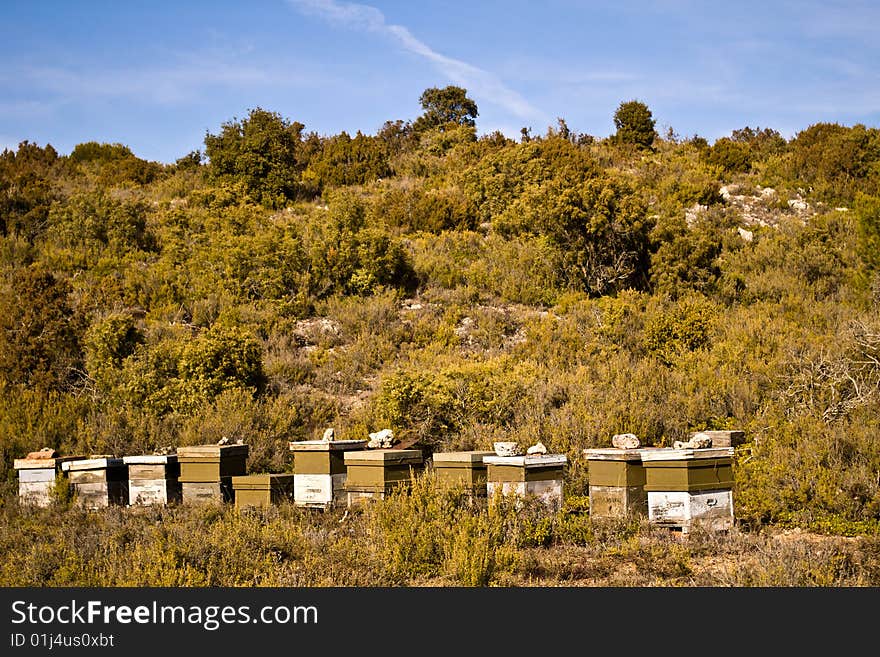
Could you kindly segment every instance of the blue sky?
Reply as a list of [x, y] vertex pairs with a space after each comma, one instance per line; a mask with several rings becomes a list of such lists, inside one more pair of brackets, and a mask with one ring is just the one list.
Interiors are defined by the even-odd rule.
[[324, 136], [342, 131], [375, 133], [386, 119], [415, 119], [421, 111], [417, 100], [424, 89], [455, 84], [465, 87], [480, 109], [476, 125], [480, 134], [499, 130], [517, 139], [522, 126], [541, 134], [561, 116], [571, 129], [603, 138], [614, 131], [613, 113], [621, 101], [637, 99], [648, 104], [661, 132], [671, 127], [681, 138], [698, 134], [712, 141], [744, 126], [775, 128], [788, 138], [818, 121], [880, 126], [880, 3], [873, 1], [741, 1], [729, 3], [688, 0], [628, 1], [381, 1], [358, 3], [329, 0], [30, 1], [0, 0], [0, 148], [14, 148], [24, 138], [68, 154], [77, 143], [92, 141], [125, 143], [140, 157], [169, 163], [202, 145], [205, 134], [257, 107], [272, 110]]

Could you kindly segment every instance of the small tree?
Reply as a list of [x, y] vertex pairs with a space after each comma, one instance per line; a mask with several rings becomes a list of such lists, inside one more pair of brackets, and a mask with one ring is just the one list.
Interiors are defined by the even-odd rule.
[[433, 128], [438, 128], [442, 130], [449, 124], [460, 126], [475, 127], [475, 119], [478, 115], [478, 108], [476, 103], [471, 99], [467, 97], [467, 91], [463, 88], [455, 86], [448, 86], [441, 89], [437, 88], [430, 88], [425, 90], [420, 97], [420, 103], [425, 112], [413, 123], [413, 129], [418, 132]]
[[656, 135], [655, 128], [655, 121], [647, 105], [639, 101], [631, 100], [620, 104], [614, 115], [614, 121], [616, 128], [615, 140], [619, 143], [631, 145], [641, 148], [651, 148]]

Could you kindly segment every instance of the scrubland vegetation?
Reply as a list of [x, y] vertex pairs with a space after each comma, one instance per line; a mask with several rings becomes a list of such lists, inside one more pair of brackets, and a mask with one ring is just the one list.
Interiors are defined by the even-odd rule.
[[[477, 107], [456, 87], [423, 94], [424, 115], [412, 122], [389, 121], [374, 134], [319, 136], [279, 114], [258, 108], [206, 135], [204, 148], [167, 165], [142, 160], [121, 144], [81, 143], [68, 156], [28, 141], [0, 155], [0, 445], [6, 490], [0, 510], [0, 581], [7, 585], [516, 585], [545, 583], [716, 585], [876, 585], [880, 580], [880, 415], [880, 130], [815, 123], [788, 140], [772, 129], [745, 127], [711, 145], [700, 136], [658, 135], [648, 108], [633, 100], [618, 107], [615, 135], [601, 139], [571, 131], [563, 119], [538, 136], [525, 129], [519, 142], [497, 133], [477, 136]], [[47, 445], [64, 454], [140, 454], [162, 447], [241, 439], [250, 445], [250, 472], [289, 471], [288, 440], [317, 438], [328, 425], [344, 440], [390, 426], [397, 437], [434, 450], [491, 448], [493, 440], [538, 441], [569, 458], [566, 508], [556, 514], [467, 503], [425, 478], [411, 495], [396, 495], [360, 513], [311, 514], [286, 506], [260, 512], [184, 508], [78, 511], [63, 500], [49, 510], [19, 508], [12, 460]], [[587, 475], [581, 449], [608, 446], [613, 433], [634, 432], [645, 445], [670, 445], [698, 429], [745, 429], [748, 442], [736, 450], [734, 495], [737, 529], [728, 536], [692, 535], [685, 543], [643, 523], [592, 521], [586, 511]]]

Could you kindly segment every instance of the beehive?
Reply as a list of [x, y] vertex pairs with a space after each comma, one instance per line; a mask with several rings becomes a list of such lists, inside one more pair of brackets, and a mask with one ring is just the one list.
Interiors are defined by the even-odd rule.
[[685, 448], [681, 449], [651, 448], [641, 450], [646, 476], [645, 488], [648, 496], [648, 514], [650, 522], [688, 532], [698, 523], [711, 530], [727, 530], [733, 526], [734, 518], [732, 490], [733, 484], [732, 458], [734, 452], [733, 447], [712, 447], [703, 449]]
[[125, 505], [128, 500], [128, 477], [127, 468], [122, 458], [109, 457], [79, 459], [67, 461], [62, 464], [62, 469], [67, 472], [69, 481], [73, 489], [77, 505], [92, 509], [101, 508], [113, 505]]
[[346, 475], [345, 489], [349, 506], [361, 499], [383, 497], [397, 487], [410, 485], [413, 474], [423, 469], [424, 461], [421, 449], [375, 449], [358, 451], [346, 452], [344, 456]]
[[56, 480], [60, 473], [66, 480], [66, 474], [62, 469], [62, 463], [84, 457], [62, 457], [31, 459], [27, 458], [14, 460], [14, 468], [18, 471], [19, 487], [19, 497], [22, 502], [42, 507], [50, 506], [52, 499], [52, 493], [54, 489]]
[[529, 496], [538, 497], [548, 508], [557, 509], [561, 507], [563, 500], [563, 487], [564, 471], [568, 458], [561, 454], [544, 454], [542, 455], [508, 456], [487, 456], [483, 459], [487, 466], [487, 494], [491, 498], [498, 492], [503, 495], [515, 495], [521, 498]]
[[289, 448], [293, 455], [294, 485], [294, 500], [297, 506], [313, 508], [327, 508], [345, 504], [346, 500], [345, 484], [347, 475], [344, 455], [348, 452], [365, 450], [367, 440], [331, 440], [289, 441]]
[[293, 500], [295, 487], [294, 474], [290, 473], [276, 474], [264, 473], [232, 477], [232, 483], [235, 508], [254, 507], [267, 507], [285, 500]]
[[589, 489], [589, 505], [591, 517], [627, 517], [633, 515], [647, 515], [647, 493], [645, 489], [646, 475], [641, 456], [641, 450], [608, 448], [606, 449], [585, 449], [583, 452], [588, 463]]
[[177, 455], [142, 455], [123, 457], [123, 461], [128, 467], [128, 505], [145, 505], [158, 504], [165, 505], [171, 502], [180, 502], [182, 498], [181, 484], [179, 480], [180, 468]]
[[745, 432], [741, 430], [703, 430], [705, 431], [691, 433], [689, 437], [693, 437], [696, 433], [700, 433], [706, 435], [712, 439], [712, 447], [735, 447], [745, 442]]
[[185, 504], [191, 504], [233, 502], [234, 492], [232, 485], [232, 477], [246, 475], [246, 463], [249, 452], [248, 446], [240, 444], [224, 445], [213, 445], [177, 447], [177, 456], [180, 467], [180, 480], [182, 491], [182, 499]]
[[439, 484], [449, 486], [462, 487], [475, 496], [487, 496], [487, 466], [484, 462], [484, 457], [494, 455], [494, 451], [458, 451], [456, 452], [442, 452], [434, 453], [432, 459], [434, 472]]

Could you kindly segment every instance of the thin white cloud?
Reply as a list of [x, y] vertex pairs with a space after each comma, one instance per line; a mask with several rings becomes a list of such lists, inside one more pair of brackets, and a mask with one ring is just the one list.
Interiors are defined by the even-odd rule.
[[335, 26], [379, 34], [391, 38], [406, 50], [431, 62], [438, 70], [455, 83], [466, 88], [477, 97], [484, 98], [489, 102], [501, 106], [518, 117], [530, 119], [542, 119], [544, 115], [517, 92], [509, 88], [495, 75], [471, 64], [439, 53], [413, 35], [405, 26], [388, 23], [383, 13], [375, 7], [354, 3], [343, 3], [332, 0], [288, 0], [289, 4], [302, 13], [322, 18]]

